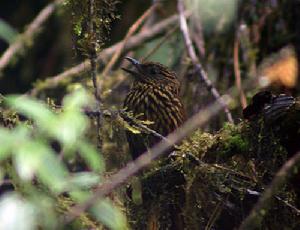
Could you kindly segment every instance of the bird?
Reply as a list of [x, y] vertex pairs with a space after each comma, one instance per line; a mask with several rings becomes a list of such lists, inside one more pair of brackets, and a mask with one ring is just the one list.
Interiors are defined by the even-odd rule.
[[[249, 122], [251, 126], [258, 126], [261, 131], [263, 126], [267, 129], [261, 134], [260, 132], [259, 136], [269, 136], [273, 139], [275, 136], [275, 143], [278, 139], [282, 147], [286, 150], [288, 159], [292, 157], [300, 151], [300, 112], [300, 98], [291, 96], [286, 94], [281, 94], [277, 95], [272, 93], [269, 91], [262, 91], [255, 94], [252, 99], [250, 104], [243, 110], [243, 117]], [[296, 197], [295, 201], [296, 207], [300, 208], [300, 172], [294, 172], [289, 179], [292, 188], [294, 189]], [[264, 122], [259, 122], [260, 120]]]
[[288, 158], [296, 154], [300, 149], [300, 144], [299, 140], [300, 136], [299, 129], [300, 131], [300, 98], [291, 96], [286, 94], [281, 94], [277, 95], [272, 93], [268, 91], [261, 91], [254, 95], [251, 102], [243, 111], [244, 119], [248, 120], [252, 124], [259, 124], [259, 120], [262, 118], [265, 127], [272, 130], [272, 135], [275, 135], [279, 140], [282, 146], [286, 149], [288, 154]]
[[[162, 64], [155, 62], [142, 62], [130, 57], [126, 57], [125, 59], [130, 62], [134, 69], [121, 68], [134, 78], [131, 88], [124, 101], [124, 110], [131, 113], [140, 120], [153, 122], [148, 127], [164, 137], [171, 133], [183, 124], [186, 118], [184, 106], [180, 98], [180, 83], [175, 73]], [[162, 139], [152, 134], [146, 133], [136, 134], [130, 131], [126, 131], [127, 140], [128, 142], [130, 151], [133, 159], [137, 158]]]
[[[156, 62], [142, 62], [130, 57], [124, 58], [131, 63], [133, 69], [121, 68], [134, 78], [131, 88], [124, 101], [124, 110], [130, 113], [139, 120], [148, 121], [152, 123], [147, 127], [164, 137], [171, 133], [182, 125], [186, 119], [185, 110], [180, 97], [180, 83], [177, 78], [176, 73], [170, 70], [165, 66]], [[165, 200], [163, 205], [154, 204], [149, 206], [148, 202], [154, 199], [155, 187], [151, 179], [141, 181], [141, 188], [142, 202], [148, 206], [148, 213], [145, 221], [148, 229], [156, 229], [158, 223], [161, 228], [166, 230], [167, 226], [161, 226], [160, 221], [162, 217], [168, 225], [168, 229], [183, 229], [184, 224], [184, 220], [182, 212], [183, 200], [177, 203], [174, 199], [169, 200]], [[150, 148], [163, 139], [152, 132], [144, 132], [137, 134], [127, 130], [126, 134], [130, 152], [133, 159], [134, 160], [144, 153]], [[184, 193], [181, 186], [175, 186], [171, 188], [172, 197], [181, 197]], [[166, 184], [169, 177], [163, 177], [155, 180], [155, 184]], [[178, 172], [171, 171], [171, 174], [179, 173], [177, 178], [185, 178]], [[166, 155], [171, 153], [174, 149], [174, 147], [163, 153]], [[163, 191], [159, 190], [159, 193], [164, 194], [165, 190]], [[180, 182], [184, 184], [184, 180]]]
[[262, 91], [255, 94], [252, 99], [250, 104], [243, 110], [243, 117], [248, 120], [251, 120], [262, 115], [264, 119], [267, 124], [274, 124], [274, 123], [278, 124], [278, 120], [283, 117], [287, 115], [297, 102], [296, 98], [289, 95], [283, 94], [276, 95], [268, 91]]

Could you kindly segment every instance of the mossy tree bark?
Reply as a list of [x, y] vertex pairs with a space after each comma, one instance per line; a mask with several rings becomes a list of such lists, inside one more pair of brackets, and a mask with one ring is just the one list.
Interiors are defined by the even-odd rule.
[[[287, 139], [295, 139], [287, 132], [282, 136], [283, 127], [279, 127], [282, 123], [274, 125], [266, 125], [263, 119], [259, 119], [254, 122], [242, 122], [237, 125], [227, 125], [214, 135], [198, 131], [181, 145], [175, 157], [169, 158], [160, 162], [159, 166], [154, 167], [141, 177], [143, 189], [143, 193], [148, 198], [141, 204], [136, 204], [128, 199], [127, 205], [130, 219], [134, 229], [237, 229], [247, 216], [274, 176], [291, 154], [287, 145]], [[269, 210], [261, 210], [262, 214], [261, 229], [295, 229], [300, 227], [299, 213], [297, 203], [298, 197], [297, 192], [298, 188], [292, 180], [287, 182], [269, 205]], [[292, 135], [295, 134], [290, 130]]]

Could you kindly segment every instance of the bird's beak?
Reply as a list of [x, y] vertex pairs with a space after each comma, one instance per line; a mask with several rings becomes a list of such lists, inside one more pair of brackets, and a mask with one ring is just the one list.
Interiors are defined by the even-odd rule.
[[141, 63], [137, 60], [133, 58], [129, 57], [125, 57], [126, 61], [127, 60], [135, 67], [136, 71], [132, 70], [122, 67], [123, 70], [135, 76], [136, 75], [137, 75], [140, 69], [140, 65]]
[[140, 65], [140, 62], [137, 60], [133, 58], [129, 57], [125, 57], [125, 59], [129, 61], [135, 66]]

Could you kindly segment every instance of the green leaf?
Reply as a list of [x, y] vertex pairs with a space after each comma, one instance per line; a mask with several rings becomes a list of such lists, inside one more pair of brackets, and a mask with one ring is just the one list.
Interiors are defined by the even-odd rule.
[[86, 142], [82, 142], [78, 144], [79, 149], [79, 153], [81, 156], [92, 170], [96, 172], [102, 172], [106, 169], [105, 168], [104, 160], [101, 154], [97, 152], [97, 150], [91, 145]]
[[79, 203], [82, 203], [86, 201], [91, 195], [91, 191], [83, 190], [74, 190], [70, 192], [69, 193], [72, 199]]
[[14, 28], [4, 21], [5, 20], [0, 19], [0, 39], [2, 39], [8, 43], [10, 44], [13, 43], [18, 35], [18, 33]]
[[80, 111], [81, 107], [88, 104], [90, 98], [89, 98], [87, 93], [82, 89], [78, 89], [78, 90], [69, 95], [66, 96], [63, 101], [64, 109], [67, 110]]
[[69, 180], [69, 187], [72, 188], [80, 189], [89, 188], [96, 185], [100, 183], [100, 176], [95, 173], [91, 172], [81, 172], [73, 174]]
[[39, 189], [35, 189], [37, 190], [31, 190], [30, 195], [28, 198], [28, 202], [29, 202], [36, 207], [35, 208], [38, 214], [38, 218], [35, 224], [39, 226], [38, 230], [41, 226], [43, 226], [43, 229], [59, 229], [58, 225], [59, 223], [56, 218], [57, 218], [56, 214], [57, 210], [57, 203], [55, 203], [57, 198], [53, 198], [47, 194], [46, 194]]
[[68, 148], [71, 148], [77, 146], [76, 143], [84, 133], [86, 129], [88, 122], [87, 123], [87, 118], [85, 117], [80, 113], [79, 113], [72, 111], [64, 111], [64, 112], [58, 115], [57, 118], [57, 122], [55, 125], [52, 129], [55, 137], [61, 142]]
[[108, 200], [101, 200], [96, 203], [92, 208], [92, 212], [96, 218], [109, 228], [115, 230], [121, 230], [128, 229], [126, 218], [124, 214], [115, 206]]
[[13, 130], [6, 129], [4, 128], [0, 128], [0, 160], [2, 160], [9, 156], [9, 155], [13, 153], [13, 152], [18, 146], [22, 145], [22, 143], [26, 142], [27, 139], [29, 135], [29, 131], [27, 127], [23, 126], [19, 126]]
[[24, 96], [8, 96], [6, 100], [7, 104], [17, 111], [34, 120], [37, 124], [39, 128], [45, 131], [49, 131], [53, 129], [54, 126], [55, 128], [56, 119], [55, 115], [47, 106], [47, 105], [34, 99]]
[[48, 154], [44, 154], [41, 160], [41, 167], [38, 168], [38, 176], [42, 182], [46, 184], [53, 192], [59, 193], [66, 190], [67, 182], [68, 171], [67, 170], [61, 161], [60, 162], [56, 155], [50, 152], [46, 153]]
[[46, 133], [50, 136], [54, 138], [59, 140], [64, 146], [68, 148], [75, 147], [75, 144], [78, 140], [83, 134], [86, 129], [88, 123], [87, 119], [81, 112], [81, 107], [88, 102], [88, 97], [84, 90], [79, 90], [74, 93], [70, 95], [65, 97], [64, 102], [64, 109], [62, 113], [58, 114], [53, 113], [48, 107], [47, 105], [34, 99], [28, 97], [22, 96], [10, 96], [6, 101], [12, 108], [30, 118], [37, 124], [37, 128]]
[[21, 197], [15, 193], [10, 193], [1, 197], [0, 204], [0, 228], [3, 229], [20, 229], [25, 230], [36, 229], [37, 213], [35, 207], [30, 203], [26, 201]]
[[14, 143], [15, 140], [13, 134], [12, 136], [10, 131], [3, 128], [0, 128], [0, 160], [1, 160], [5, 158], [10, 155], [11, 152], [10, 152]]
[[58, 159], [54, 152], [45, 144], [40, 141], [29, 141], [24, 144], [19, 146], [16, 150], [15, 158], [15, 163], [16, 169], [20, 177], [24, 180], [31, 180], [36, 175], [43, 183], [49, 187], [49, 189], [55, 192], [60, 192], [64, 190], [66, 185], [66, 179], [67, 171], [63, 165]]
[[19, 146], [20, 147], [16, 149], [15, 162], [16, 169], [20, 177], [24, 180], [29, 180], [33, 179], [34, 176], [41, 162], [40, 163], [41, 154], [44, 154], [44, 148], [42, 147], [37, 143], [32, 142], [28, 142], [24, 144]]
[[53, 127], [53, 132], [57, 139], [63, 143], [66, 148], [74, 148], [77, 146], [76, 144], [85, 131], [87, 127], [88, 123], [87, 117], [84, 116], [81, 112], [81, 107], [88, 103], [88, 97], [84, 90], [79, 90], [69, 95], [64, 98], [64, 103], [63, 112], [57, 116], [57, 122], [55, 127]]

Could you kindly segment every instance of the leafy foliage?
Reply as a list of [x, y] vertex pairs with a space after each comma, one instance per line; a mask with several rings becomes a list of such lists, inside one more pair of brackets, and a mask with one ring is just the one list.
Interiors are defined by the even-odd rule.
[[[24, 229], [31, 229], [40, 226], [48, 228], [55, 226], [60, 218], [57, 208], [61, 205], [56, 196], [64, 194], [70, 194], [61, 198], [66, 200], [69, 195], [72, 203], [83, 202], [91, 196], [89, 190], [103, 180], [104, 163], [102, 157], [86, 138], [85, 133], [89, 125], [88, 120], [81, 112], [81, 108], [91, 101], [85, 91], [78, 91], [65, 97], [61, 111], [53, 111], [46, 104], [31, 98], [23, 96], [9, 96], [4, 101], [9, 108], [22, 116], [22, 122], [19, 115], [13, 128], [0, 127], [0, 164], [3, 169], [2, 177], [6, 176], [12, 183], [15, 191], [3, 196], [0, 202], [0, 220], [4, 217], [5, 212], [10, 208], [14, 210], [11, 222], [3, 221], [9, 226], [17, 229], [21, 218]], [[126, 221], [122, 213], [108, 200], [99, 200], [92, 209], [96, 219], [113, 229], [124, 229]], [[69, 171], [67, 162], [77, 157], [78, 154], [83, 160], [88, 171], [74, 172]], [[62, 149], [57, 153], [51, 145], [54, 139], [58, 142]]]
[[18, 32], [12, 27], [3, 20], [0, 19], [0, 39], [2, 39], [6, 41], [7, 43], [11, 43], [15, 40], [17, 35], [18, 35]]

